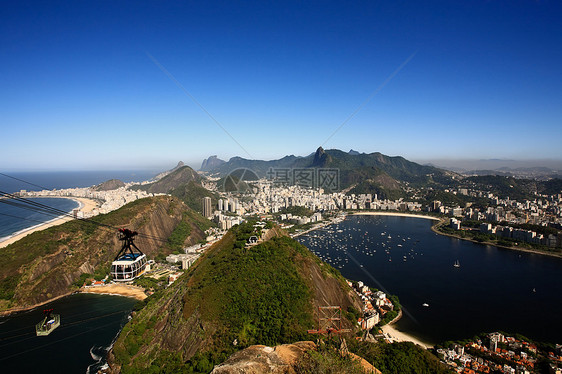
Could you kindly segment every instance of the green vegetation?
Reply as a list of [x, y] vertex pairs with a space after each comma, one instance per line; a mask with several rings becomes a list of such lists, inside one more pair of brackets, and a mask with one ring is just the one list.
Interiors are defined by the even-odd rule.
[[[474, 230], [456, 230], [451, 228], [445, 224], [440, 226], [439, 224], [435, 226], [436, 230], [442, 233], [452, 235], [460, 238], [472, 240], [481, 243], [488, 243], [492, 245], [496, 245], [511, 248], [522, 248], [553, 253], [560, 252], [560, 248], [552, 248], [545, 245], [530, 243], [511, 238], [506, 238], [493, 234], [489, 234]], [[510, 225], [515, 228], [532, 227], [538, 227], [535, 225]], [[545, 227], [540, 231], [549, 232], [552, 228]], [[534, 230], [531, 228], [527, 228], [525, 229]], [[471, 221], [475, 223], [479, 221]]]
[[[309, 266], [316, 266], [318, 259], [302, 245], [286, 236], [279, 236], [251, 248], [244, 247], [248, 237], [257, 234], [252, 222], [246, 222], [232, 228], [219, 244], [208, 250], [200, 261], [170, 287], [158, 292], [146, 299], [146, 305], [124, 329], [115, 345], [114, 350], [118, 362], [123, 365], [123, 373], [136, 372], [147, 369], [151, 372], [209, 372], [213, 366], [223, 361], [234, 352], [254, 344], [276, 345], [311, 339], [306, 330], [315, 327], [313, 300], [314, 296], [312, 280], [305, 275]], [[148, 328], [148, 321], [154, 318], [167, 320], [165, 330], [160, 332]], [[174, 356], [181, 345], [180, 340], [185, 341], [191, 352]], [[352, 308], [343, 317], [354, 316], [358, 312]], [[151, 342], [150, 345], [139, 345], [140, 341]], [[333, 277], [328, 273], [321, 269], [325, 277]], [[182, 332], [175, 336], [175, 330]], [[332, 292], [341, 292], [337, 288]]]
[[138, 286], [142, 287], [146, 290], [156, 292], [164, 289], [167, 285], [167, 281], [166, 277], [162, 277], [158, 279], [154, 279], [153, 277], [142, 276], [136, 279], [135, 279], [133, 283]]
[[183, 201], [186, 205], [192, 209], [197, 212], [202, 213], [203, 211], [202, 201], [204, 197], [210, 197], [212, 206], [216, 207], [218, 199], [217, 195], [202, 187], [200, 183], [196, 181], [190, 181], [190, 182], [182, 184], [176, 187], [170, 191], [170, 195], [177, 197]]
[[191, 233], [191, 229], [190, 222], [188, 218], [187, 213], [184, 213], [182, 219], [179, 223], [174, 229], [168, 239], [167, 244], [171, 251], [175, 253], [179, 253], [179, 250], [183, 248], [186, 240]]
[[92, 274], [86, 273], [82, 273], [79, 278], [74, 281], [73, 284], [74, 286], [79, 287], [79, 288], [83, 286], [85, 282], [89, 279], [92, 279]]
[[104, 279], [106, 276], [110, 275], [110, 264], [103, 264], [105, 265], [98, 266], [95, 270], [93, 277], [96, 281], [100, 281]]
[[278, 214], [291, 214], [294, 216], [304, 216], [309, 217], [313, 215], [314, 213], [312, 210], [303, 206], [292, 206], [281, 209]]
[[446, 206], [459, 206], [463, 207], [470, 203], [474, 206], [486, 207], [490, 205], [491, 201], [490, 199], [481, 197], [481, 198], [459, 194], [455, 194], [441, 190], [429, 190], [424, 197], [420, 202], [425, 205], [429, 205], [433, 201], [437, 200], [442, 202]]
[[405, 374], [410, 373], [414, 374], [427, 373], [437, 374], [453, 372], [440, 362], [437, 358], [429, 352], [411, 342], [405, 342], [389, 344], [383, 343], [373, 343], [352, 341], [348, 341], [348, 346], [349, 350], [362, 357], [372, 364], [384, 374]]
[[311, 374], [315, 373], [338, 374], [364, 374], [365, 371], [359, 362], [353, 359], [349, 356], [342, 356], [340, 352], [332, 345], [321, 345], [317, 351], [307, 351], [304, 356], [295, 365], [295, 372], [298, 374]]
[[314, 324], [309, 308], [311, 298], [306, 281], [299, 273], [294, 264], [294, 260], [308, 255], [306, 248], [287, 237], [275, 238], [245, 251], [238, 243], [245, 243], [253, 228], [250, 223], [245, 223], [233, 228], [235, 239], [231, 250], [209, 255], [208, 261], [201, 264], [193, 275], [192, 286], [185, 295], [186, 303], [183, 315], [187, 316], [194, 305], [199, 305], [203, 318], [215, 318], [220, 314], [224, 327], [223, 333], [229, 338], [220, 345], [237, 339], [241, 347], [257, 343], [271, 345], [299, 340], [305, 337], [303, 333]]
[[[202, 239], [204, 234], [197, 228], [206, 229], [212, 224], [203, 217], [190, 210], [177, 199], [167, 196], [159, 196], [134, 201], [111, 213], [97, 216], [88, 221], [76, 220], [30, 234], [10, 245], [0, 249], [0, 254], [3, 259], [0, 265], [0, 310], [34, 304], [72, 291], [83, 284], [85, 278], [81, 278], [79, 269], [85, 262], [93, 266], [89, 276], [99, 281], [108, 275], [111, 263], [118, 251], [121, 243], [116, 240], [116, 231], [107, 227], [127, 227], [140, 232], [149, 232], [155, 236], [167, 236], [177, 224], [179, 216], [190, 225], [191, 239], [194, 243]], [[163, 242], [140, 239], [137, 243], [140, 249], [150, 257], [158, 254], [167, 255], [172, 251]], [[180, 227], [175, 233], [179, 236]], [[93, 220], [101, 225], [92, 224]]]
[[475, 184], [478, 189], [492, 192], [496, 195], [503, 199], [508, 198], [520, 201], [527, 199], [532, 200], [533, 199], [540, 183], [530, 179], [519, 179], [511, 177], [492, 175], [488, 175], [484, 176], [475, 176], [466, 178], [466, 182]]
[[16, 274], [6, 277], [0, 281], [0, 299], [11, 300], [14, 296], [15, 291], [16, 287], [19, 282], [20, 276]]

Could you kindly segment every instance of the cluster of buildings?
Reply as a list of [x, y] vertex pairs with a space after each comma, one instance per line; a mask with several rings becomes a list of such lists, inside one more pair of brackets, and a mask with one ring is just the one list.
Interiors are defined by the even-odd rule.
[[348, 195], [343, 192], [327, 192], [321, 188], [313, 188], [296, 185], [279, 185], [270, 180], [263, 179], [256, 182], [250, 199], [241, 200], [228, 193], [223, 193], [223, 197], [218, 202], [218, 211], [231, 213], [239, 215], [258, 215], [278, 213], [283, 209], [293, 206], [300, 206], [305, 207], [315, 212], [341, 210], [369, 210], [367, 209], [418, 211], [422, 208], [421, 204], [414, 202], [379, 200], [376, 194], [352, 194]]
[[509, 336], [504, 336], [501, 332], [489, 333], [486, 337], [464, 344], [454, 344], [450, 347], [438, 349], [437, 352], [441, 359], [458, 373], [468, 374], [485, 373], [526, 374], [535, 373], [539, 355], [543, 357], [548, 361], [549, 373], [562, 373], [562, 345], [557, 345], [554, 352], [541, 352], [535, 344]]
[[363, 317], [359, 318], [358, 323], [363, 330], [370, 330], [380, 322], [388, 312], [394, 310], [394, 306], [393, 304], [384, 292], [380, 291], [371, 292], [373, 291], [361, 281], [357, 282], [355, 287], [348, 279], [347, 281], [348, 285], [353, 288], [363, 302]]
[[498, 237], [510, 239], [535, 244], [545, 245], [551, 248], [562, 247], [562, 232], [558, 232], [558, 235], [551, 234], [545, 235], [536, 233], [535, 231], [498, 225], [494, 226], [489, 223], [482, 223], [479, 230], [483, 233], [495, 235]]
[[462, 188], [457, 190], [444, 190], [457, 195], [463, 195], [473, 197], [484, 197], [491, 200], [490, 206], [480, 209], [472, 207], [472, 204], [468, 204], [464, 207], [457, 206], [453, 207], [443, 205], [440, 201], [433, 201], [426, 209], [427, 211], [447, 214], [453, 217], [474, 220], [493, 222], [500, 222], [504, 221], [513, 224], [522, 224], [527, 223], [546, 226], [547, 225], [562, 227], [562, 194], [550, 195], [536, 195], [536, 198], [532, 200], [525, 200], [521, 202], [510, 198], [501, 199], [490, 192]]
[[89, 218], [101, 214], [105, 214], [118, 209], [127, 204], [136, 200], [161, 194], [148, 193], [144, 191], [126, 189], [133, 183], [130, 183], [125, 186], [114, 190], [104, 191], [96, 191], [91, 188], [72, 188], [56, 190], [28, 191], [22, 190], [17, 194], [22, 197], [48, 197], [77, 198], [85, 198], [98, 201], [99, 205], [89, 212], [75, 211], [75, 218]]

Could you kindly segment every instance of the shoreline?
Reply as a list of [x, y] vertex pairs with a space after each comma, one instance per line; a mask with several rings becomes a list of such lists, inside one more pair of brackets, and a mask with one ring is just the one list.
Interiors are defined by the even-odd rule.
[[371, 215], [392, 216], [405, 217], [429, 219], [436, 222], [431, 226], [431, 230], [436, 234], [467, 241], [474, 242], [472, 243], [492, 246], [498, 248], [506, 249], [534, 254], [550, 256], [551, 257], [562, 258], [562, 253], [555, 253], [533, 249], [511, 246], [504, 246], [494, 243], [486, 241], [487, 242], [482, 242], [469, 238], [464, 238], [460, 236], [448, 233], [444, 233], [436, 229], [436, 225], [444, 223], [447, 219], [424, 215], [394, 212], [371, 211], [353, 212], [348, 215]]
[[43, 302], [31, 305], [32, 306], [13, 308], [2, 311], [0, 311], [0, 317], [5, 317], [9, 316], [13, 314], [30, 311], [41, 306], [57, 300], [71, 295], [75, 293], [76, 292], [70, 292], [51, 298]]
[[399, 330], [390, 323], [380, 327], [381, 331], [389, 337], [395, 342], [411, 342], [415, 344], [419, 345], [425, 349], [433, 349], [433, 345], [428, 344], [408, 333]]
[[13, 308], [2, 311], [0, 311], [0, 317], [7, 317], [13, 314], [27, 312], [44, 305], [55, 301], [78, 293], [99, 294], [104, 295], [119, 296], [131, 298], [141, 301], [148, 297], [144, 292], [144, 288], [136, 286], [123, 284], [108, 284], [110, 285], [98, 286], [91, 286], [81, 287], [80, 289], [57, 296], [44, 301], [45, 302], [38, 303], [28, 306]]
[[435, 228], [436, 225], [432, 225], [431, 228], [432, 231], [437, 234], [461, 240], [463, 240], [482, 245], [491, 246], [497, 248], [522, 252], [533, 254], [548, 256], [558, 258], [562, 258], [562, 253], [554, 253], [533, 249], [511, 246], [504, 246], [493, 243], [488, 241], [482, 242], [469, 238], [465, 238], [452, 234], [442, 232]]
[[78, 292], [83, 293], [97, 294], [110, 295], [114, 295], [127, 297], [142, 301], [148, 297], [145, 293], [143, 288], [141, 287], [125, 284], [120, 284], [112, 283], [107, 285], [93, 286], [85, 286], [80, 288]]
[[[67, 216], [61, 215], [43, 223], [32, 226], [16, 232], [1, 239], [0, 244], [0, 248], [4, 248], [13, 243], [34, 232], [41, 231], [54, 226], [57, 226], [66, 222], [73, 220], [74, 218]], [[85, 213], [93, 211], [98, 205], [96, 201], [91, 199], [79, 197], [46, 196], [46, 198], [63, 198], [73, 200], [79, 204], [78, 210]]]
[[418, 218], [427, 219], [435, 221], [440, 221], [440, 219], [439, 218], [427, 215], [416, 214], [402, 213], [398, 212], [378, 211], [361, 211], [357, 212], [352, 212], [348, 214], [351, 215], [371, 215], [392, 216], [412, 218]]
[[421, 346], [425, 349], [434, 349], [433, 345], [430, 344], [423, 341], [419, 338], [407, 332], [401, 331], [393, 325], [397, 322], [402, 318], [403, 314], [402, 309], [400, 309], [399, 314], [391, 321], [385, 325], [381, 327], [379, 327], [383, 334], [386, 334], [388, 338], [396, 342], [411, 342]]

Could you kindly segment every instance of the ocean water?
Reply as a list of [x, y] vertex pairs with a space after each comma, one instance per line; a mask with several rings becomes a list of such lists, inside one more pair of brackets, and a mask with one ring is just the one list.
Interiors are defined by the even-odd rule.
[[[118, 179], [124, 182], [140, 182], [152, 179], [159, 172], [147, 170], [136, 170], [132, 171], [88, 171], [48, 172], [20, 172], [0, 173], [0, 191], [11, 193], [18, 192], [22, 190], [33, 191], [48, 189], [83, 188], [99, 184], [111, 179]], [[54, 219], [54, 215], [48, 215], [9, 205], [0, 203], [0, 240], [15, 233]], [[54, 198], [38, 198], [33, 200], [54, 208], [70, 212], [79, 205], [73, 200]]]
[[49, 172], [2, 172], [2, 173], [18, 179], [13, 179], [0, 174], [0, 191], [11, 193], [17, 192], [23, 189], [30, 191], [34, 191], [46, 189], [84, 188], [99, 184], [111, 179], [118, 179], [124, 182], [140, 182], [153, 179], [160, 171], [148, 170], [125, 170], [123, 171], [71, 171]]
[[[55, 301], [30, 311], [0, 318], [0, 365], [2, 373], [94, 373], [105, 364], [105, 357], [118, 333], [127, 321], [127, 317], [136, 303], [134, 299], [118, 296], [87, 294], [76, 294]], [[42, 310], [53, 307], [55, 314], [61, 315], [61, 325], [48, 336], [35, 336], [35, 325], [43, 319]]]
[[[406, 331], [429, 343], [468, 338], [478, 333], [496, 331], [517, 332], [539, 341], [562, 343], [562, 321], [559, 314], [562, 309], [562, 283], [559, 278], [562, 273], [562, 259], [481, 245], [436, 234], [430, 230], [431, 221], [424, 219], [387, 216], [350, 216], [341, 223], [298, 237], [299, 241], [337, 269], [348, 279], [360, 280], [368, 285], [398, 296], [406, 313], [396, 326], [400, 330]], [[458, 260], [460, 264], [459, 269], [452, 265]]]
[[[27, 209], [21, 206], [13, 206], [0, 202], [0, 241], [4, 238], [25, 229], [56, 219], [56, 215], [42, 213]], [[70, 212], [74, 209], [79, 207], [79, 203], [74, 200], [62, 198], [30, 198], [29, 200], [66, 212]]]

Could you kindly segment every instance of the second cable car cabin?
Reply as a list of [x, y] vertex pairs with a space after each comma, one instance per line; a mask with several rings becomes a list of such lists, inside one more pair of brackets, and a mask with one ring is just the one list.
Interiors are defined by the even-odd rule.
[[112, 263], [111, 270], [111, 274], [114, 281], [121, 281], [119, 282], [131, 281], [140, 276], [145, 270], [147, 263], [146, 255], [133, 243], [134, 237], [139, 233], [126, 229], [119, 229], [119, 240], [123, 241], [122, 248]]

